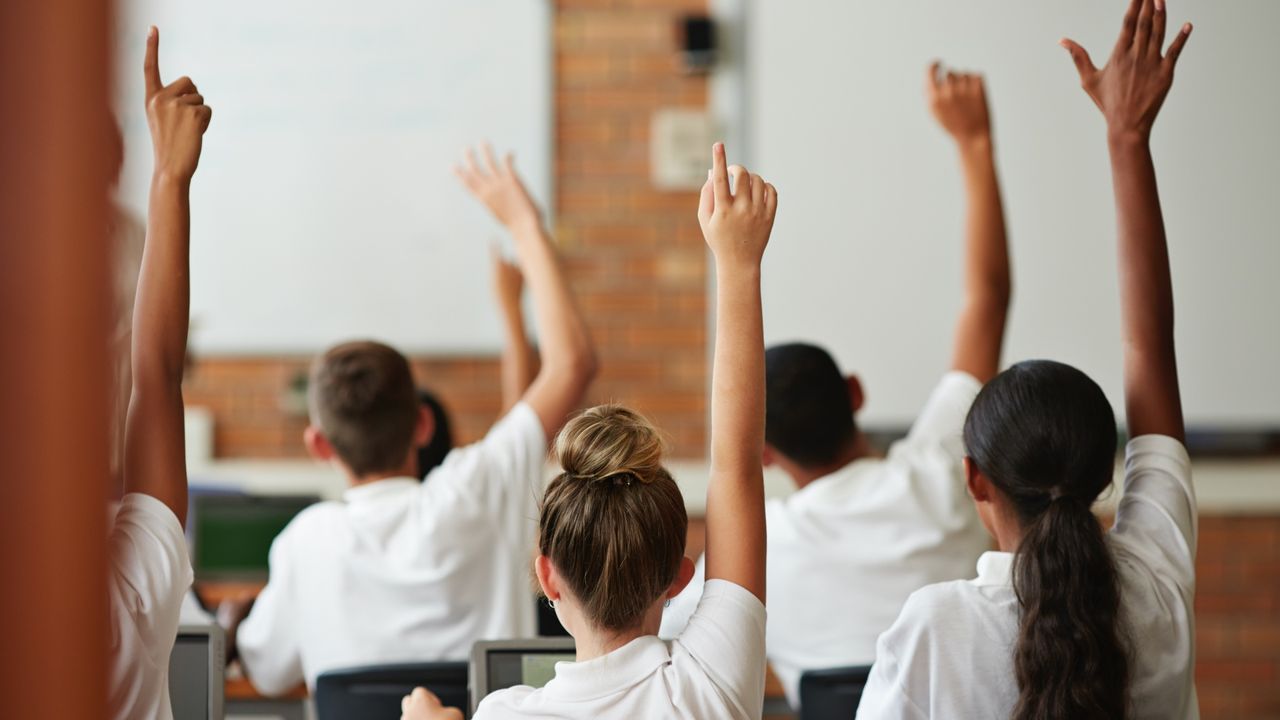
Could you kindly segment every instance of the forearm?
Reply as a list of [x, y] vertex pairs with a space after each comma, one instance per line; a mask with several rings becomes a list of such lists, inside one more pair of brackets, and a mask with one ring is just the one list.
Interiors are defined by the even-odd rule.
[[535, 366], [533, 349], [528, 338], [521, 305], [518, 301], [501, 301], [504, 331], [504, 343], [501, 365], [501, 381], [504, 413], [515, 405], [533, 381]]
[[1182, 415], [1175, 354], [1173, 297], [1168, 251], [1153, 161], [1146, 137], [1116, 136], [1109, 140], [1117, 215], [1118, 243], [1125, 378], [1126, 412], [1131, 435], [1158, 433], [1181, 439], [1185, 434]]
[[177, 180], [157, 175], [151, 183], [147, 233], [135, 304], [132, 333], [133, 387], [151, 390], [158, 387], [178, 388], [181, 383], [187, 347], [189, 316], [189, 238], [190, 228], [189, 181]]
[[542, 365], [540, 375], [564, 373], [585, 381], [595, 371], [595, 351], [585, 322], [574, 299], [561, 264], [545, 231], [535, 219], [512, 229], [521, 265], [532, 296], [535, 322], [539, 333]]
[[998, 369], [1012, 287], [1005, 218], [990, 136], [983, 137], [960, 141], [958, 147], [966, 195], [964, 295], [957, 327], [953, 367], [967, 372], [984, 381], [994, 376]]

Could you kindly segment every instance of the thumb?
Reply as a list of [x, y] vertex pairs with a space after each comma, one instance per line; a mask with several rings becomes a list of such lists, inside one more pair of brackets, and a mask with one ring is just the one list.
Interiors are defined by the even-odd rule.
[[158, 30], [154, 25], [148, 28], [144, 61], [144, 68], [145, 90], [147, 99], [159, 92], [163, 88], [158, 67]]
[[1076, 67], [1082, 81], [1089, 79], [1097, 70], [1092, 61], [1087, 50], [1072, 40], [1064, 38], [1058, 43], [1068, 51]]

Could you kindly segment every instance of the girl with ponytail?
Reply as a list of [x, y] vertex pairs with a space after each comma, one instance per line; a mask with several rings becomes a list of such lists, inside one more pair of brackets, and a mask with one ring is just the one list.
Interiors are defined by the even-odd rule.
[[858, 712], [858, 718], [1007, 718], [1041, 720], [1199, 717], [1194, 685], [1194, 559], [1196, 543], [1196, 506], [1186, 451], [1173, 339], [1173, 302], [1167, 248], [1149, 144], [1151, 127], [1172, 82], [1174, 66], [1192, 28], [1184, 24], [1165, 53], [1165, 0], [1131, 0], [1118, 43], [1106, 65], [1098, 70], [1082, 47], [1064, 39], [1088, 93], [1106, 117], [1118, 216], [1126, 412], [1131, 437], [1126, 450], [1123, 493], [1112, 530], [1104, 532], [1090, 508], [1112, 481], [1117, 432], [1114, 414], [1101, 389], [1081, 371], [1049, 360], [1019, 363], [997, 376], [977, 396], [964, 427], [967, 486], [1000, 551], [982, 555], [975, 580], [929, 586], [911, 595], [896, 623], [879, 639], [876, 661]]
[[[555, 677], [540, 689], [520, 685], [493, 693], [480, 703], [473, 718], [555, 718], [610, 719], [662, 718], [758, 720], [762, 714], [765, 671], [765, 541], [763, 479], [760, 461], [764, 439], [764, 358], [759, 265], [772, 228], [777, 199], [773, 186], [739, 166], [727, 166], [722, 144], [713, 149], [713, 168], [703, 189], [697, 215], [715, 260], [718, 293], [712, 394], [711, 473], [706, 506], [706, 582], [699, 605], [684, 632], [669, 644], [657, 637], [664, 605], [690, 582], [694, 565], [684, 554], [687, 519], [681, 492], [662, 463], [662, 445], [656, 430], [642, 416], [619, 406], [593, 407], [570, 421], [556, 439], [555, 452], [564, 471], [548, 485], [540, 510], [535, 572], [541, 589], [576, 642], [577, 663], [557, 663]], [[458, 711], [444, 708], [424, 689], [404, 698], [404, 720], [461, 720]]]

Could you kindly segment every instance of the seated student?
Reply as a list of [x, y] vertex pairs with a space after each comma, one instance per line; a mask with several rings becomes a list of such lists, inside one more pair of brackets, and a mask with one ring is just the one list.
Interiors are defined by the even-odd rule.
[[526, 568], [533, 546], [535, 506], [543, 484], [547, 443], [580, 401], [596, 369], [593, 348], [539, 214], [508, 160], [499, 168], [486, 148], [483, 169], [470, 160], [462, 176], [468, 187], [511, 232], [533, 296], [535, 316], [544, 341], [544, 364], [523, 398], [479, 443], [453, 451], [425, 484], [418, 481], [416, 450], [432, 436], [431, 416], [420, 406], [407, 360], [394, 349], [374, 342], [351, 342], [330, 349], [313, 365], [309, 394], [312, 422], [304, 437], [310, 453], [341, 468], [352, 485], [341, 502], [319, 503], [299, 514], [273, 542], [268, 583], [245, 618], [247, 603], [228, 603], [219, 612], [250, 681], [265, 695], [281, 694], [327, 670], [373, 663], [466, 659], [475, 640], [535, 635], [534, 612]]
[[991, 381], [976, 399], [964, 427], [968, 486], [984, 522], [1001, 548], [980, 558], [977, 579], [932, 585], [912, 595], [895, 624], [880, 638], [876, 663], [862, 699], [858, 718], [1198, 718], [1194, 678], [1194, 562], [1197, 530], [1196, 507], [1184, 437], [1174, 346], [1172, 291], [1164, 229], [1148, 140], [1152, 124], [1169, 89], [1176, 60], [1191, 30], [1186, 24], [1164, 57], [1165, 9], [1160, 0], [1133, 0], [1117, 46], [1104, 69], [1095, 70], [1084, 50], [1067, 40], [1087, 91], [1106, 117], [1118, 212], [1126, 409], [1131, 438], [1126, 449], [1125, 486], [1113, 529], [1104, 533], [1090, 506], [1112, 481], [1116, 444], [1116, 419], [1101, 389], [1079, 370], [1051, 361], [1029, 361], [1014, 366]]
[[[770, 588], [768, 657], [792, 704], [798, 705], [798, 679], [803, 670], [872, 663], [877, 636], [891, 624], [910, 593], [930, 583], [972, 576], [973, 562], [991, 545], [964, 493], [960, 432], [965, 414], [979, 389], [997, 371], [1010, 294], [1009, 260], [983, 80], [979, 75], [940, 74], [936, 62], [928, 71], [927, 93], [935, 118], [955, 141], [964, 174], [967, 200], [965, 292], [955, 336], [951, 371], [944, 375], [906, 438], [890, 447], [887, 457], [877, 457], [853, 418], [862, 403], [862, 390], [855, 378], [845, 379], [829, 353], [813, 345], [789, 344], [770, 348], [766, 353], [767, 395], [765, 465], [778, 465], [792, 477], [798, 489], [792, 496], [767, 502]], [[675, 636], [696, 604], [699, 590], [694, 582], [664, 617], [663, 637]]]
[[[504, 258], [495, 250], [493, 254], [494, 289], [502, 315], [505, 339], [501, 363], [502, 413], [510, 411], [519, 401], [534, 379], [536, 360], [535, 353], [529, 341], [525, 326], [522, 299], [524, 280], [518, 265]], [[451, 420], [447, 410], [440, 399], [431, 391], [419, 388], [418, 393], [419, 402], [430, 412], [435, 429], [428, 443], [418, 449], [417, 476], [425, 479], [430, 472], [443, 463], [448, 454], [454, 447]]]
[[108, 580], [111, 662], [108, 702], [112, 717], [131, 720], [172, 718], [168, 684], [169, 656], [176, 637], [182, 600], [193, 579], [183, 531], [187, 502], [182, 383], [189, 317], [189, 189], [212, 113], [190, 79], [184, 77], [164, 86], [158, 71], [158, 30], [148, 30], [144, 69], [147, 116], [155, 152], [144, 252], [139, 276], [132, 331], [132, 386], [124, 436], [124, 495], [112, 523], [109, 540], [110, 564]]
[[[692, 563], [683, 556], [687, 521], [682, 493], [661, 462], [661, 443], [655, 429], [639, 415], [619, 406], [597, 406], [571, 421], [556, 440], [556, 454], [565, 471], [550, 483], [539, 513], [539, 555], [534, 565], [539, 585], [576, 641], [577, 663], [557, 663], [555, 677], [540, 690], [522, 685], [493, 693], [478, 705], [476, 720], [503, 718], [720, 718], [757, 719], [762, 715], [764, 681], [765, 557], [762, 471], [759, 462], [764, 432], [764, 367], [760, 291], [760, 261], [771, 231], [776, 208], [775, 188], [740, 167], [726, 168], [723, 145], [715, 145], [713, 174], [702, 190], [698, 216], [717, 268], [717, 331], [712, 390], [712, 473], [707, 496], [707, 581], [697, 610], [682, 635], [668, 644], [657, 637], [664, 602], [679, 593], [692, 575]], [[404, 717], [410, 720], [458, 718], [431, 694], [420, 690], [404, 699]]]

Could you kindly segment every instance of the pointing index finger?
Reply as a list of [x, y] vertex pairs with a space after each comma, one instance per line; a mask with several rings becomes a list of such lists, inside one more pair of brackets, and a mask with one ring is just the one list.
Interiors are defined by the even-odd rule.
[[718, 142], [713, 145], [713, 167], [712, 171], [715, 201], [717, 206], [727, 207], [732, 199], [730, 192], [725, 149], [723, 143]]
[[154, 26], [149, 26], [147, 35], [144, 62], [145, 95], [149, 98], [157, 93], [163, 88], [158, 67], [158, 29]]

